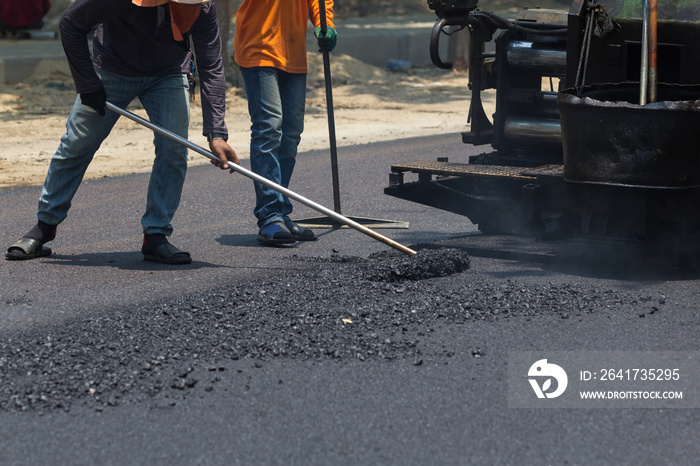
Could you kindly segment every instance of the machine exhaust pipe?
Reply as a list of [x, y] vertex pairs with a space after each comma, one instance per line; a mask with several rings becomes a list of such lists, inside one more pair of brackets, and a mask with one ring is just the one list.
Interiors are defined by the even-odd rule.
[[506, 121], [504, 127], [505, 136], [510, 140], [522, 142], [533, 142], [559, 144], [562, 142], [561, 126], [560, 120], [547, 118], [519, 117], [509, 117]]

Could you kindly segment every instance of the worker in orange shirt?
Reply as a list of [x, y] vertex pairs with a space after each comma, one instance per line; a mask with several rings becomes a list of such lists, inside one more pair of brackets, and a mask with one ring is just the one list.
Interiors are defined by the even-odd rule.
[[[308, 19], [313, 23], [321, 52], [329, 52], [335, 47], [337, 35], [333, 22], [333, 0], [325, 1], [327, 28], [325, 35], [321, 31], [319, 0], [245, 0], [237, 12], [234, 40], [235, 59], [240, 68], [244, 81], [252, 125], [250, 151], [251, 168], [253, 172], [285, 187], [289, 185], [303, 128], [306, 95], [307, 59], [306, 41]], [[257, 239], [263, 244], [273, 246], [317, 239], [313, 231], [299, 226], [290, 219], [292, 204], [288, 198], [274, 190], [255, 182], [256, 199], [255, 214], [259, 231]]]

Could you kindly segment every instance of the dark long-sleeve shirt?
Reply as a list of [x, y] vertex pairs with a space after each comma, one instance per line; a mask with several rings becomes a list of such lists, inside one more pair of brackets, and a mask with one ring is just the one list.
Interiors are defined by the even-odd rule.
[[[133, 5], [131, 0], [76, 0], [62, 15], [60, 24], [61, 38], [78, 94], [98, 91], [102, 85], [94, 67], [125, 76], [158, 76], [180, 72], [187, 73], [190, 69], [190, 57], [183, 42], [176, 42], [173, 38], [167, 5], [155, 7], [141, 7]], [[225, 123], [225, 83], [219, 31], [214, 1], [202, 4], [200, 15], [188, 33], [192, 38], [200, 82], [203, 117], [203, 134], [216, 133], [228, 133]], [[88, 43], [88, 34], [96, 26], [91, 54]]]

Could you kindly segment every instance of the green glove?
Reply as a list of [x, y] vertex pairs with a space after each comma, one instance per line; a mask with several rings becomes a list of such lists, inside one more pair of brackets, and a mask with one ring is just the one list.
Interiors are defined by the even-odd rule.
[[326, 34], [322, 36], [321, 27], [317, 27], [314, 29], [314, 33], [318, 41], [319, 48], [319, 52], [328, 52], [332, 51], [335, 47], [337, 43], [337, 33], [335, 28], [327, 25]]

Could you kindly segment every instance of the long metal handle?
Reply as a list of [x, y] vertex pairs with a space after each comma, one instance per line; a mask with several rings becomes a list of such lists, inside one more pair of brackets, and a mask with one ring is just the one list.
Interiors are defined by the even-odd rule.
[[643, 0], [642, 36], [641, 49], [642, 47], [640, 78], [640, 100], [639, 105], [642, 106], [648, 103], [649, 54], [649, 0]]
[[[334, 114], [330, 60], [330, 53], [324, 50], [323, 55], [324, 74], [326, 97], [326, 101], [328, 120], [332, 181], [334, 205], [334, 211], [341, 215], [338, 160], [336, 136]], [[321, 34], [325, 36], [327, 32], [327, 18], [325, 4], [325, 0], [319, 0], [319, 7]]]
[[648, 97], [648, 102], [656, 102], [658, 97], [658, 73], [657, 68], [658, 46], [658, 29], [657, 0], [649, 0], [649, 13], [648, 17], [649, 39], [649, 52]]
[[[253, 172], [233, 163], [228, 163], [231, 169], [253, 180], [285, 195], [325, 215], [338, 222], [348, 226], [392, 247], [407, 254], [414, 255], [415, 251], [360, 224], [306, 198]], [[219, 158], [209, 151], [176, 134], [171, 132], [107, 101], [106, 107], [111, 110], [136, 122], [170, 139], [175, 141], [213, 161], [219, 161]]]
[[332, 179], [334, 206], [335, 213], [341, 214], [340, 192], [337, 148], [333, 101], [331, 70], [329, 52], [325, 51], [323, 55], [326, 98], [328, 121]]

